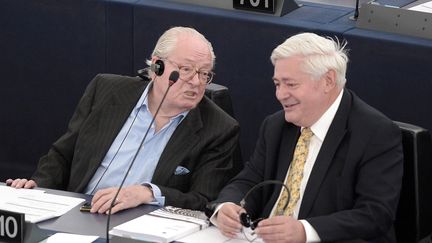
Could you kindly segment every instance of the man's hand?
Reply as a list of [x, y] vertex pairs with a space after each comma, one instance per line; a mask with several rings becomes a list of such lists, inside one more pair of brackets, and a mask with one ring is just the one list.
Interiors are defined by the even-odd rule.
[[14, 188], [20, 188], [31, 189], [37, 187], [37, 183], [33, 180], [21, 179], [7, 179], [6, 181], [6, 185], [10, 186]]
[[243, 208], [237, 205], [229, 203], [227, 203], [220, 208], [217, 213], [216, 220], [217, 226], [222, 233], [224, 235], [228, 237], [233, 238], [239, 233], [242, 227], [241, 223], [240, 222], [240, 213], [245, 212]]
[[[115, 213], [122, 210], [135, 207], [142, 204], [150, 202], [154, 200], [153, 193], [150, 188], [142, 185], [132, 185], [121, 189], [114, 205], [111, 211], [111, 215]], [[108, 214], [111, 203], [118, 189], [118, 188], [113, 187], [111, 188], [103, 189], [96, 192], [92, 200], [91, 204], [92, 206], [90, 212], [93, 213], [104, 213]]]
[[302, 243], [306, 242], [306, 235], [305, 230], [302, 223], [299, 221], [287, 216], [276, 216], [261, 221], [255, 231], [258, 235], [261, 238], [267, 243]]

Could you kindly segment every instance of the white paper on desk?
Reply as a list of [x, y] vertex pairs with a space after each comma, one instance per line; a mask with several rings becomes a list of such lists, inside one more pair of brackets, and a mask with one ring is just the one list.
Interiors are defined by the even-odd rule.
[[74, 234], [62, 233], [57, 233], [51, 236], [47, 239], [41, 242], [42, 243], [77, 243], [75, 242], [84, 243], [90, 243], [98, 239], [98, 236], [91, 236]]
[[209, 225], [209, 221], [203, 212], [192, 210], [179, 208], [170, 206], [166, 206], [157, 210], [124, 223], [113, 228], [109, 233], [113, 235], [125, 238], [129, 238], [151, 242], [157, 242], [161, 243], [170, 242], [208, 227]]
[[139, 217], [115, 227], [110, 231], [110, 234], [122, 237], [140, 240], [151, 242], [165, 243], [173, 241], [192, 233], [200, 230], [200, 225], [194, 223], [171, 219], [154, 216], [148, 214]]
[[419, 11], [423, 12], [432, 13], [432, 1], [428, 1], [430, 2], [426, 2], [422, 4], [417, 5], [413, 7], [409, 8], [409, 10]]
[[[223, 235], [222, 234], [217, 227], [213, 226], [212, 226], [203, 230], [196, 232], [178, 240], [177, 239], [178, 242], [187, 243], [200, 243], [204, 242], [209, 243], [248, 243], [251, 241], [248, 241], [242, 233], [239, 233], [236, 238], [232, 239], [229, 238]], [[262, 239], [259, 238], [253, 241], [255, 243], [263, 243]]]
[[0, 185], [0, 195], [1, 195], [0, 199], [0, 203], [2, 203], [9, 200], [11, 198], [16, 196], [17, 195], [21, 195], [38, 194], [43, 193], [46, 191], [35, 189], [18, 189], [7, 186]]
[[50, 194], [35, 190], [31, 190], [8, 188], [4, 188], [1, 185], [0, 189], [0, 193], [5, 193], [6, 197], [2, 196], [0, 202], [0, 209], [14, 212], [25, 213], [25, 221], [36, 223], [51, 218], [60, 216], [84, 201], [84, 199]]

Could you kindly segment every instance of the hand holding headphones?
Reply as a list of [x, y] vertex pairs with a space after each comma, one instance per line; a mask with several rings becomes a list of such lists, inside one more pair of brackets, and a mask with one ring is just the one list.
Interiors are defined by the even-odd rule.
[[[248, 191], [240, 202], [240, 206], [246, 210], [245, 205], [246, 207], [246, 200], [250, 193], [259, 188], [265, 185], [273, 184], [280, 185], [284, 187], [288, 194], [288, 197], [283, 208], [281, 212], [277, 212], [277, 215], [281, 215], [286, 209], [287, 208], [290, 196], [290, 193], [288, 188], [283, 182], [275, 180], [267, 180], [257, 184], [254, 186]], [[251, 216], [246, 212], [244, 212], [240, 214], [240, 223], [245, 227], [249, 227], [253, 230], [257, 227], [259, 222], [265, 218], [260, 218], [253, 220]]]

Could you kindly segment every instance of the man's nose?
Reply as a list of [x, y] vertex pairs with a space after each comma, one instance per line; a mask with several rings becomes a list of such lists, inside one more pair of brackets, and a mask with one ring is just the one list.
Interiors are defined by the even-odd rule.
[[290, 92], [288, 88], [283, 85], [280, 85], [277, 91], [276, 90], [276, 95], [279, 100], [289, 98], [290, 96]]
[[199, 76], [199, 73], [195, 71], [193, 76], [192, 76], [188, 82], [189, 82], [195, 85], [200, 85], [201, 83]]

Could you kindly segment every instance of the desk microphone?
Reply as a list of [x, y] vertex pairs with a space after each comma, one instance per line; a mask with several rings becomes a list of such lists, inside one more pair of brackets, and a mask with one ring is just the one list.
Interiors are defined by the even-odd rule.
[[164, 101], [171, 86], [177, 81], [179, 77], [179, 73], [176, 71], [172, 71], [169, 77], [169, 84], [153, 117], [145, 133], [144, 137], [143, 137], [137, 150], [134, 155], [132, 160], [127, 170], [117, 191], [112, 201], [111, 202], [108, 213], [107, 223], [106, 228], [106, 242], [109, 243], [109, 230], [111, 211], [113, 207], [121, 189], [137, 157], [140, 150], [143, 146], [145, 140], [147, 136], [149, 131], [152, 126], [159, 111]]
[[352, 18], [353, 20], [357, 20], [359, 16], [359, 0], [356, 0], [356, 6], [354, 16]]

